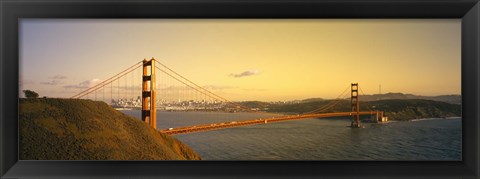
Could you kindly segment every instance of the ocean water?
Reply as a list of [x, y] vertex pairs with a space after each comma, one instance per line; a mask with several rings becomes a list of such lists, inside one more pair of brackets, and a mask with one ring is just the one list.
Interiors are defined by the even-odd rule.
[[[415, 120], [407, 122], [390, 122], [385, 124], [363, 123], [366, 128], [349, 128], [350, 122], [349, 118], [341, 119], [306, 119], [232, 128], [178, 135], [172, 136], [183, 142], [198, 153], [205, 160], [449, 160], [461, 160], [462, 133], [461, 124], [461, 118]], [[270, 117], [273, 115], [249, 113], [184, 112], [159, 112], [157, 114], [157, 129], [163, 129], [202, 124]], [[135, 117], [140, 118], [140, 111], [134, 110], [121, 111]]]

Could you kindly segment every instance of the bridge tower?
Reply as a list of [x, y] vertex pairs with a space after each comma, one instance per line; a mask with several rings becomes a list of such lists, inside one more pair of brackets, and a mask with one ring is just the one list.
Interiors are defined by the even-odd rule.
[[147, 123], [151, 126], [156, 129], [156, 108], [155, 104], [156, 100], [155, 85], [155, 60], [153, 57], [152, 59], [147, 61], [146, 59], [143, 60], [143, 64], [142, 87], [142, 118], [141, 116], [142, 121], [143, 121]]
[[360, 124], [360, 113], [359, 115], [360, 110], [360, 106], [358, 92], [358, 83], [352, 83], [351, 86], [351, 104], [352, 118], [351, 127], [357, 127], [357, 128], [361, 127]]

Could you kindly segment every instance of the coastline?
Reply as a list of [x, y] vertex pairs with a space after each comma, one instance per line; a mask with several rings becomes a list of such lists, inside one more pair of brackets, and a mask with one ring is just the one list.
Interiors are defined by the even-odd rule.
[[416, 119], [408, 120], [408, 122], [424, 121], [430, 120], [434, 120], [449, 119], [459, 119], [463, 118], [461, 117], [455, 116], [457, 117], [453, 117], [437, 118], [426, 118]]

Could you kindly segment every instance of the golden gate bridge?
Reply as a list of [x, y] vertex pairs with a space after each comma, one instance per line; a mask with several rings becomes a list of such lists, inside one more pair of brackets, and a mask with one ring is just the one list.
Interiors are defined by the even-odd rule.
[[[231, 101], [212, 92], [205, 87], [200, 86], [176, 72], [162, 63], [153, 58], [149, 60], [144, 59], [107, 79], [93, 86], [86, 89], [71, 97], [75, 99], [89, 99], [97, 101], [103, 101], [118, 109], [141, 109], [141, 120], [148, 124], [155, 129], [157, 128], [157, 110], [172, 111], [197, 111], [220, 112], [224, 115], [230, 112], [249, 112], [270, 114], [276, 116], [265, 118], [249, 119], [238, 121], [205, 124], [164, 129], [158, 130], [162, 133], [170, 135], [191, 133], [251, 125], [266, 124], [274, 122], [312, 118], [318, 118], [337, 117], [344, 116], [351, 117], [351, 127], [357, 128], [361, 128], [360, 119], [360, 115], [368, 115], [375, 116], [372, 121], [377, 122], [382, 121], [383, 115], [383, 111], [373, 110], [367, 105], [368, 111], [360, 111], [360, 106], [359, 91], [363, 92], [357, 83], [352, 83], [334, 100], [311, 111], [300, 114], [292, 115], [285, 115], [269, 113], [261, 109], [248, 107], [239, 103]], [[340, 112], [324, 112], [338, 104], [349, 96], [350, 98], [350, 111]]]

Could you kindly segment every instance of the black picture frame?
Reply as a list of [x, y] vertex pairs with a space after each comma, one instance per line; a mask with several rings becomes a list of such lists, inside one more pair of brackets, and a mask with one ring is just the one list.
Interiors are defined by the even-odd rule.
[[[480, 98], [479, 92], [480, 32], [480, 5], [478, 0], [343, 0], [336, 1], [328, 0], [297, 1], [289, 0], [270, 0], [210, 1], [206, 0], [198, 1], [89, 1], [68, 0], [60, 1], [55, 0], [23, 1], [1, 0], [0, 5], [1, 30], [0, 37], [1, 46], [0, 75], [0, 176], [4, 178], [43, 178], [148, 177], [185, 178], [197, 177], [202, 178], [243, 178], [248, 177], [257, 178], [342, 177], [361, 178], [386, 177], [409, 178], [417, 177], [448, 178], [480, 178], [479, 106]], [[19, 52], [18, 31], [20, 18], [228, 18], [285, 18], [289, 19], [338, 18], [462, 18], [462, 51], [462, 132], [462, 161], [441, 161], [437, 162], [429, 161], [402, 162], [390, 161], [223, 161], [18, 161], [18, 122], [18, 86]]]

